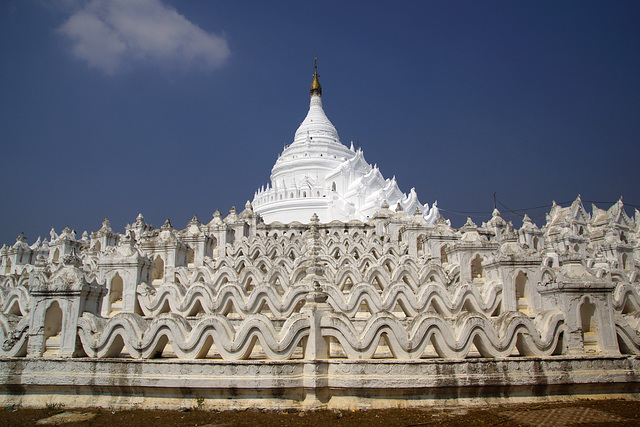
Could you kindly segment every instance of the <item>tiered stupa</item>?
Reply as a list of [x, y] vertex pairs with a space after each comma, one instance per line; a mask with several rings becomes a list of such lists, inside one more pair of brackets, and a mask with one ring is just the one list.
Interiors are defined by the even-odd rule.
[[361, 149], [355, 150], [352, 142], [350, 148], [342, 144], [335, 128], [324, 112], [322, 104], [322, 90], [316, 65], [310, 90], [310, 105], [308, 114], [295, 133], [294, 140], [279, 156], [271, 172], [271, 183], [256, 192], [252, 203], [254, 211], [260, 215], [266, 223], [278, 222], [285, 223], [296, 221], [306, 223], [315, 212], [322, 222], [359, 220], [366, 221], [379, 211], [385, 200], [394, 211], [400, 207], [406, 212], [412, 215], [417, 208], [428, 223], [434, 223], [438, 217], [437, 201], [431, 208], [421, 204], [414, 189], [408, 195], [400, 191], [395, 179], [385, 179], [376, 165], [372, 166], [367, 162]]

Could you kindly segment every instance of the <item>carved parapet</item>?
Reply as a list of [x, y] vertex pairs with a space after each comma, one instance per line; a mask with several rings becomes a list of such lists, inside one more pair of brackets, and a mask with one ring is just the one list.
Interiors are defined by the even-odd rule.
[[116, 247], [110, 247], [98, 257], [98, 272], [99, 280], [104, 283], [107, 290], [107, 294], [102, 309], [102, 314], [107, 317], [112, 311], [112, 304], [117, 301], [121, 301], [121, 306], [117, 311], [133, 313], [137, 310], [136, 289], [138, 284], [143, 282], [150, 283], [152, 270], [154, 263], [141, 253], [130, 236], [125, 236]]
[[36, 281], [29, 289], [32, 301], [32, 310], [30, 314], [28, 353], [28, 357], [39, 357], [43, 355], [48, 347], [52, 347], [59, 357], [71, 357], [81, 354], [78, 347], [77, 334], [78, 319], [86, 312], [95, 314], [99, 313], [103, 295], [107, 292], [105, 288], [95, 283], [88, 283], [79, 265], [77, 257], [69, 256], [64, 258], [67, 263], [46, 281]]
[[615, 287], [615, 283], [598, 280], [594, 277], [590, 281], [575, 279], [559, 276], [556, 280], [538, 286], [538, 291], [543, 299], [543, 305], [548, 307], [555, 303], [565, 316], [564, 341], [567, 353], [578, 354], [600, 352], [610, 355], [619, 354], [613, 307], [613, 291]]
[[198, 233], [192, 232], [182, 235], [181, 240], [188, 245], [188, 255], [187, 264], [193, 264], [194, 267], [200, 267], [204, 265], [204, 258], [207, 257], [211, 258], [213, 255], [214, 249], [216, 245], [216, 239], [207, 235], [203, 232]]
[[[308, 222], [258, 224], [248, 237], [238, 224], [254, 217], [248, 206], [242, 214], [232, 211], [226, 220], [217, 212], [210, 224], [203, 225], [194, 217], [183, 231], [174, 229], [168, 221], [161, 229], [153, 229], [141, 220], [115, 246], [74, 248], [55, 263], [44, 260], [45, 243], [32, 245], [41, 261], [31, 259], [23, 272], [0, 275], [0, 356], [50, 356], [86, 355], [91, 358], [124, 357], [139, 359], [167, 358], [236, 361], [259, 359], [270, 362], [290, 359], [303, 365], [300, 387], [319, 402], [316, 390], [328, 390], [327, 367], [336, 358], [371, 361], [387, 357], [400, 364], [432, 358], [448, 364], [453, 360], [477, 358], [545, 357], [564, 352], [571, 357], [618, 355], [618, 340], [624, 353], [640, 354], [640, 290], [636, 282], [638, 265], [629, 243], [590, 246], [586, 257], [579, 251], [557, 251], [553, 245], [541, 249], [542, 232], [529, 222], [519, 234], [497, 216], [480, 228], [470, 221], [458, 231], [442, 221], [430, 226], [419, 216], [384, 208], [370, 221], [321, 223], [316, 215]], [[573, 235], [578, 223], [565, 223], [557, 211], [550, 240], [569, 242], [590, 240], [589, 234]], [[627, 254], [628, 266], [613, 256]], [[209, 251], [214, 240], [218, 245], [218, 252]], [[9, 247], [0, 251], [6, 259]], [[71, 231], [62, 233], [71, 240]]]

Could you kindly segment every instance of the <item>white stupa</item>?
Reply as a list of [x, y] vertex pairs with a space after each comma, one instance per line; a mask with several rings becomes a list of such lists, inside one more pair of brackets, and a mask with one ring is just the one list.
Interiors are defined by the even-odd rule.
[[306, 223], [315, 212], [322, 222], [359, 220], [366, 221], [374, 215], [386, 201], [392, 209], [397, 209], [399, 204], [406, 213], [413, 214], [418, 208], [428, 223], [434, 223], [438, 216], [437, 202], [430, 208], [420, 203], [413, 187], [408, 195], [400, 191], [395, 179], [385, 179], [376, 165], [372, 166], [367, 162], [361, 149], [355, 150], [352, 142], [350, 149], [341, 143], [337, 131], [324, 112], [322, 105], [322, 90], [316, 66], [310, 91], [310, 105], [308, 114], [295, 133], [294, 141], [282, 151], [271, 171], [271, 183], [256, 192], [252, 203], [254, 211], [260, 215], [266, 223], [278, 222], [285, 223], [296, 221]]

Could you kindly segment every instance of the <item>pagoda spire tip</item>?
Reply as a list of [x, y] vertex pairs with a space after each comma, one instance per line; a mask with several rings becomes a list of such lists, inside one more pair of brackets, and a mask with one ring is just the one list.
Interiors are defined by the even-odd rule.
[[320, 96], [322, 95], [322, 87], [319, 81], [319, 75], [317, 72], [317, 56], [314, 56], [314, 73], [312, 83], [310, 89], [310, 93], [312, 97], [315, 93], [316, 94]]

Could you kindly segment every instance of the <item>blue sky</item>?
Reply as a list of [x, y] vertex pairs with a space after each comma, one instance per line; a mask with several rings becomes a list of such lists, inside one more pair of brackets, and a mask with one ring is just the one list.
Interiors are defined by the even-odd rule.
[[[0, 243], [11, 243], [23, 231], [30, 243], [53, 227], [58, 231], [67, 226], [79, 232], [97, 230], [106, 216], [118, 232], [140, 212], [157, 228], [168, 218], [181, 229], [194, 214], [207, 223], [217, 207], [225, 216], [233, 204], [241, 208], [258, 187], [268, 182], [271, 167], [306, 115], [314, 54], [318, 59], [324, 107], [346, 145], [352, 138], [370, 163], [377, 163], [386, 178], [395, 175], [403, 192], [414, 186], [423, 204], [435, 201], [455, 226], [461, 226], [468, 211], [478, 223], [490, 218], [494, 191], [500, 201], [513, 210], [573, 200], [579, 193], [585, 201], [615, 202], [622, 194], [627, 205], [640, 205], [639, 169], [640, 143], [640, 1], [435, 2], [429, 1], [387, 2], [365, 1], [288, 2], [177, 0], [11, 0], [0, 2], [0, 155], [2, 206], [0, 213]], [[521, 221], [501, 211], [519, 228]], [[544, 209], [529, 213], [543, 218]]]

